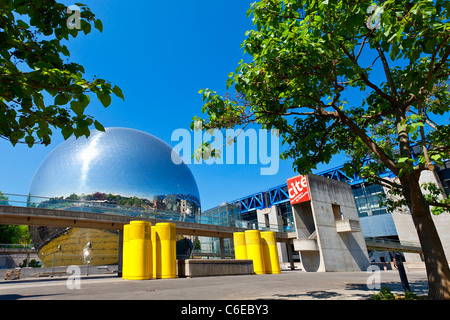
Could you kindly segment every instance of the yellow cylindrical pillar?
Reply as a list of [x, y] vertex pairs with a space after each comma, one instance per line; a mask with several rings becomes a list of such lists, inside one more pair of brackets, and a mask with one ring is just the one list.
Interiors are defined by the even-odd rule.
[[246, 230], [245, 233], [246, 250], [247, 254], [247, 258], [253, 260], [254, 273], [259, 274], [264, 274], [265, 272], [264, 260], [263, 255], [261, 243], [261, 236], [259, 230]]
[[278, 252], [276, 239], [275, 232], [271, 231], [262, 231], [261, 234], [261, 241], [263, 249], [263, 253], [265, 266], [265, 273], [273, 274], [277, 274], [281, 273]]
[[243, 232], [235, 232], [237, 233], [233, 233], [234, 247], [235, 255], [235, 259], [247, 259], [246, 245], [245, 240], [245, 233]]
[[159, 256], [161, 269], [160, 274], [156, 273], [156, 277], [164, 279], [169, 278], [177, 278], [176, 243], [176, 231], [175, 224], [171, 223], [156, 223], [156, 230], [157, 236], [156, 241], [159, 242], [156, 246], [160, 248]]
[[161, 251], [160, 245], [160, 241], [156, 230], [156, 226], [152, 226], [151, 229], [152, 249], [152, 255], [153, 259], [152, 268], [153, 269], [152, 276], [155, 278], [161, 278], [161, 268], [160, 249]]
[[128, 275], [129, 259], [130, 248], [129, 247], [129, 229], [130, 225], [128, 224], [123, 226], [123, 236], [122, 257], [122, 277], [123, 279], [127, 279]]
[[148, 222], [142, 221], [131, 221], [129, 231], [129, 255], [128, 257], [129, 265], [127, 269], [128, 274], [127, 279], [133, 280], [137, 280], [150, 279], [151, 277], [149, 265], [149, 253], [151, 256], [151, 246], [149, 240], [149, 227]]
[[153, 261], [152, 251], [151, 230], [151, 223], [147, 221], [145, 223], [145, 243], [146, 259], [146, 275], [147, 273], [149, 278], [152, 278], [153, 270], [153, 265], [152, 267]]

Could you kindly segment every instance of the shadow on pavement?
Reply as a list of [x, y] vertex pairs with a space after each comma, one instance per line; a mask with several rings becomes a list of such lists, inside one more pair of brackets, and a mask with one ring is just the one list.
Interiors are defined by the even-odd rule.
[[59, 295], [60, 294], [51, 294], [33, 295], [28, 295], [10, 294], [6, 294], [4, 295], [0, 295], [0, 300], [17, 300], [29, 298], [42, 297], [49, 296], [47, 297]]

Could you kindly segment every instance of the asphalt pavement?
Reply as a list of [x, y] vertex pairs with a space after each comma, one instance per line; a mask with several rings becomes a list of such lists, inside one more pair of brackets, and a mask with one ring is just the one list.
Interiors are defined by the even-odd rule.
[[[398, 271], [394, 270], [381, 271], [377, 273], [361, 272], [343, 272], [309, 273], [297, 270], [288, 270], [277, 274], [224, 276], [189, 278], [138, 280], [125, 280], [115, 275], [102, 275], [82, 276], [78, 278], [65, 276], [50, 278], [7, 280], [0, 280], [0, 300], [187, 300], [319, 300], [366, 300], [382, 286], [389, 288], [393, 293], [404, 294]], [[424, 270], [407, 272], [408, 280], [412, 291], [419, 295], [426, 295], [428, 290], [426, 274]]]

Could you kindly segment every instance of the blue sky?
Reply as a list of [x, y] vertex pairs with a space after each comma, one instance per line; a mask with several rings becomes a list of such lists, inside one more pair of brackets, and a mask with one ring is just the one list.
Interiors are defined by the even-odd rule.
[[[155, 135], [173, 147], [179, 142], [170, 140], [174, 130], [182, 128], [188, 129], [193, 116], [201, 115], [202, 97], [198, 92], [201, 88], [210, 88], [219, 92], [225, 92], [228, 73], [235, 70], [238, 63], [243, 57], [243, 51], [240, 46], [245, 37], [245, 32], [253, 27], [250, 19], [246, 17], [247, 10], [253, 1], [247, 0], [145, 1], [91, 0], [85, 2], [103, 23], [103, 34], [95, 29], [85, 37], [82, 33], [75, 39], [71, 39], [67, 44], [71, 54], [70, 60], [81, 64], [85, 67], [87, 80], [96, 76], [108, 80], [122, 89], [126, 99], [113, 98], [111, 105], [106, 109], [93, 97], [86, 111], [106, 127], [125, 127], [137, 129]], [[292, 161], [280, 161], [278, 174], [267, 176], [260, 175], [260, 164], [235, 165], [218, 165], [194, 164], [190, 166], [199, 188], [203, 211], [224, 202], [232, 200], [285, 183], [287, 178], [296, 175], [292, 168]], [[52, 144], [46, 147], [37, 145], [32, 148], [19, 144], [14, 147], [8, 142], [0, 139], [0, 190], [5, 193], [27, 194], [33, 174], [46, 155], [65, 139], [55, 129]], [[319, 171], [342, 164], [341, 158], [329, 164], [317, 166]], [[70, 1], [62, 1], [68, 6], [75, 3]]]
[[[225, 91], [228, 73], [235, 70], [237, 63], [244, 57], [240, 45], [245, 37], [245, 32], [252, 27], [252, 21], [245, 16], [252, 1], [238, 0], [154, 1], [90, 1], [83, 2], [102, 20], [104, 29], [102, 33], [95, 29], [86, 36], [82, 33], [76, 38], [69, 41], [67, 45], [71, 53], [70, 60], [81, 64], [85, 67], [87, 80], [97, 76], [108, 80], [121, 88], [125, 96], [125, 101], [114, 97], [110, 106], [106, 109], [93, 97], [85, 113], [92, 115], [106, 127], [125, 127], [137, 129], [155, 135], [173, 147], [179, 142], [171, 140], [172, 131], [181, 128], [189, 129], [193, 115], [201, 115], [202, 97], [198, 92], [201, 88], [211, 88], [218, 91]], [[260, 165], [218, 165], [194, 164], [190, 166], [199, 188], [202, 204], [202, 209], [206, 210], [223, 202], [232, 200], [285, 183], [287, 178], [295, 175], [290, 162], [281, 162], [278, 174], [270, 176], [260, 176]], [[32, 149], [18, 143], [14, 148], [8, 141], [0, 140], [0, 191], [7, 193], [27, 194], [34, 172], [48, 153], [65, 139], [55, 129], [51, 145], [47, 146], [35, 145]], [[76, 2], [61, 1], [68, 6]]]

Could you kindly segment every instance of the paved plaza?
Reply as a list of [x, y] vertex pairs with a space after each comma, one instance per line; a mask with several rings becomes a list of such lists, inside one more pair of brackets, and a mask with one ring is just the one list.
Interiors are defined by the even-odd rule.
[[[254, 300], [258, 299], [281, 300], [367, 300], [375, 292], [380, 291], [368, 287], [367, 282], [375, 279], [375, 274], [366, 272], [343, 272], [309, 273], [296, 270], [288, 270], [280, 274], [248, 275], [187, 278], [140, 280], [124, 280], [116, 276], [108, 275], [102, 275], [82, 276], [78, 284], [67, 277], [39, 278], [0, 281], [0, 300], [173, 300]], [[428, 288], [425, 270], [407, 272], [411, 290], [418, 295], [426, 295]], [[391, 291], [400, 294], [404, 294], [397, 270], [388, 270], [379, 272], [380, 285], [388, 287]]]

